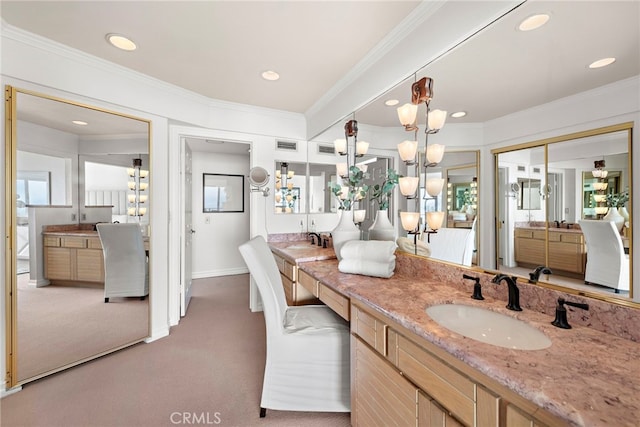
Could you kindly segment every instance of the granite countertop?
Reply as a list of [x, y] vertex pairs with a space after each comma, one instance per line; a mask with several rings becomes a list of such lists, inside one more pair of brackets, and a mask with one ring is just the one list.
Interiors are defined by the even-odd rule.
[[[454, 286], [422, 276], [396, 274], [390, 279], [340, 273], [337, 268], [337, 260], [300, 263], [300, 268], [322, 282], [349, 297], [361, 302], [403, 326], [489, 377], [572, 425], [593, 427], [598, 425], [637, 426], [640, 419], [640, 344], [590, 328], [575, 325], [569, 331], [551, 326], [552, 316], [528, 309], [519, 313], [505, 309], [505, 301], [486, 297], [484, 301], [473, 300], [463, 286]], [[523, 320], [545, 333], [552, 341], [552, 346], [542, 350], [514, 350], [483, 343], [460, 335], [440, 326], [425, 313], [426, 307], [443, 303], [460, 303], [481, 307]], [[578, 310], [569, 309], [569, 322], [580, 314]]]
[[270, 241], [269, 244], [273, 252], [293, 263], [298, 263], [324, 260], [337, 259], [333, 247], [323, 248], [322, 246], [312, 245], [309, 240], [298, 240], [296, 241], [282, 241], [274, 242]]
[[[582, 230], [577, 228], [568, 228], [570, 229], [559, 227], [561, 228], [557, 228], [553, 226], [548, 227], [549, 231], [550, 232], [573, 233], [577, 233], [582, 234]], [[516, 226], [515, 229], [536, 230], [544, 230], [547, 228], [544, 226]]]
[[58, 230], [54, 231], [43, 231], [42, 235], [51, 236], [68, 236], [89, 237], [97, 237], [98, 235], [97, 231], [89, 230]]

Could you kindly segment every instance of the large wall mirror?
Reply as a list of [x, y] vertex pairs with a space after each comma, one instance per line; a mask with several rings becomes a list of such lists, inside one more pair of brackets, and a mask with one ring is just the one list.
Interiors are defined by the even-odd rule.
[[[497, 168], [496, 181], [497, 243], [497, 269], [529, 279], [529, 271], [542, 264], [553, 270], [551, 275], [541, 277], [541, 283], [556, 286], [577, 293], [604, 298], [633, 299], [631, 251], [631, 238], [633, 227], [630, 213], [632, 188], [631, 163], [631, 142], [632, 122], [615, 126], [494, 150]], [[608, 249], [604, 256], [600, 254], [605, 245]], [[607, 226], [607, 222], [614, 222], [614, 227]], [[594, 234], [592, 228], [599, 230]]]
[[136, 223], [148, 249], [150, 192], [149, 151], [150, 123], [136, 118], [7, 86], [7, 137], [5, 142], [7, 155], [7, 192], [6, 216], [13, 250], [7, 250], [7, 359], [9, 387], [21, 384], [143, 340], [149, 336], [149, 298], [112, 298], [105, 304], [104, 265], [101, 242], [95, 227], [98, 222]]

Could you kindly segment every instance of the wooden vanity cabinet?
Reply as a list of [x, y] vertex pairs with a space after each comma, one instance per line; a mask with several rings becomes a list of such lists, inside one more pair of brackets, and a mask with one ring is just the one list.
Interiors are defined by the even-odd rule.
[[552, 269], [560, 270], [578, 275], [584, 275], [586, 263], [586, 247], [583, 234], [574, 232], [560, 231], [552, 229], [549, 230], [549, 247], [548, 266], [546, 263], [545, 254], [546, 250], [545, 245], [545, 230], [536, 230], [515, 228], [515, 260], [517, 263], [527, 267], [533, 267], [541, 265], [546, 265]]
[[98, 237], [74, 236], [66, 236], [60, 237], [44, 236], [44, 275], [48, 280], [57, 281], [63, 281], [104, 282], [104, 264], [101, 244]]
[[421, 427], [464, 426], [472, 427], [503, 426], [508, 427], [562, 425], [556, 418], [502, 386], [496, 385], [488, 378], [424, 340], [368, 309], [352, 302], [351, 313], [352, 347], [352, 426], [416, 425]]
[[[300, 272], [297, 265], [292, 263], [280, 256], [274, 253], [272, 253], [279, 270], [283, 285], [287, 304], [292, 306], [299, 305], [317, 304], [321, 301], [317, 297], [318, 295], [309, 290], [298, 281], [298, 277]], [[306, 284], [310, 287], [313, 287], [313, 285]]]

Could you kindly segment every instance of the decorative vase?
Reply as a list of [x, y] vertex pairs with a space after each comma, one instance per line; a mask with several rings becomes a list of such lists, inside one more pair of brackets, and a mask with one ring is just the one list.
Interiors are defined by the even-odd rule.
[[380, 240], [395, 241], [396, 237], [396, 233], [395, 228], [390, 221], [388, 217], [388, 210], [378, 210], [375, 217], [374, 221], [368, 230], [368, 236], [369, 240]]
[[607, 214], [603, 217], [603, 220], [607, 221], [611, 221], [615, 224], [618, 231], [620, 232], [622, 229], [624, 225], [625, 220], [623, 216], [619, 213], [617, 208], [614, 207], [610, 208]]
[[628, 211], [626, 207], [623, 206], [618, 208], [618, 213], [624, 218], [625, 222], [629, 221], [629, 215]]
[[352, 240], [360, 240], [360, 230], [353, 221], [353, 210], [342, 210], [338, 224], [331, 232], [332, 239], [334, 250], [339, 261], [341, 260], [340, 249], [345, 242]]

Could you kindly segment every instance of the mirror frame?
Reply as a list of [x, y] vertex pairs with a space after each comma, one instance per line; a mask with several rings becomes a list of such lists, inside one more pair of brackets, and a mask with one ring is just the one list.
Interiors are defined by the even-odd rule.
[[[490, 150], [494, 160], [494, 266], [495, 272], [499, 271], [497, 263], [500, 249], [499, 235], [497, 231], [500, 227], [498, 215], [499, 205], [498, 154], [529, 148], [544, 147], [545, 170], [548, 163], [548, 154], [547, 146], [556, 143], [621, 131], [627, 131], [629, 184], [633, 184], [632, 160], [633, 158], [632, 141], [634, 122], [625, 122], [619, 124], [572, 133], [494, 149]], [[633, 277], [633, 263], [630, 261], [630, 285], [629, 296], [624, 298], [591, 291], [580, 290], [539, 280], [536, 284], [543, 287], [564, 292], [570, 294], [582, 296], [617, 304], [636, 308], [640, 308], [640, 302], [632, 300], [634, 296]], [[631, 197], [629, 204], [630, 225], [629, 229], [629, 259], [633, 260], [633, 206]], [[545, 227], [545, 259], [548, 265], [549, 243], [549, 227]], [[548, 215], [548, 206], [545, 206], [545, 216]], [[547, 184], [546, 171], [544, 185]], [[544, 204], [549, 204], [547, 198]]]
[[[17, 190], [16, 186], [17, 168], [17, 94], [24, 94], [71, 105], [146, 123], [148, 128], [147, 137], [147, 145], [151, 160], [151, 141], [152, 129], [150, 120], [58, 97], [27, 89], [23, 89], [7, 84], [5, 88], [5, 226], [5, 332], [6, 387], [11, 388], [43, 377], [80, 364], [117, 350], [122, 347], [114, 348], [98, 354], [60, 366], [27, 379], [18, 380], [17, 375], [18, 350], [17, 333], [17, 255], [16, 251], [17, 245], [16, 229], [17, 225]], [[147, 320], [147, 331], [151, 330], [150, 308]], [[74, 201], [80, 210], [79, 200]], [[147, 301], [151, 298], [151, 287]], [[143, 337], [138, 341], [142, 341], [147, 337]]]

